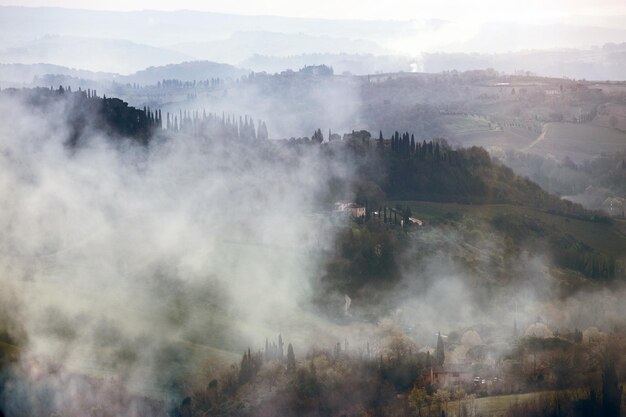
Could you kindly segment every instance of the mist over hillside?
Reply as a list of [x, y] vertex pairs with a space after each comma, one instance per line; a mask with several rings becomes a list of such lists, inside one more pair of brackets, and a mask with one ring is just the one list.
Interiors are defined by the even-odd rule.
[[[493, 162], [483, 149], [452, 150], [443, 142], [416, 142], [407, 134], [375, 139], [366, 132], [355, 132], [327, 144], [321, 131], [312, 137], [271, 142], [248, 120], [185, 112], [183, 117], [120, 106], [117, 99], [101, 98], [89, 92], [41, 89], [2, 91], [4, 192], [3, 223], [12, 222], [3, 239], [3, 285], [11, 299], [2, 316], [8, 330], [2, 343], [19, 347], [19, 360], [9, 359], [6, 377], [13, 382], [1, 389], [1, 406], [15, 416], [22, 410], [81, 410], [103, 400], [112, 411], [127, 412], [129, 402], [141, 416], [182, 409], [217, 410], [243, 400], [245, 416], [258, 406], [283, 416], [312, 406], [290, 404], [292, 394], [278, 387], [275, 395], [255, 401], [245, 391], [254, 378], [282, 387], [281, 363], [301, 367], [340, 340], [334, 365], [318, 363], [322, 370], [347, 360], [383, 358], [381, 384], [390, 383], [401, 391], [411, 387], [405, 378], [430, 363], [423, 353], [396, 352], [394, 345], [407, 336], [427, 349], [436, 330], [479, 331], [489, 349], [504, 349], [515, 323], [531, 328], [538, 314], [547, 329], [600, 328], [602, 333], [623, 325], [622, 288], [626, 262], [620, 249], [603, 246], [583, 230], [614, 234], [618, 247], [626, 247], [626, 242], [608, 219], [551, 195]], [[487, 217], [428, 209], [420, 204], [389, 200], [435, 201], [518, 207], [521, 211]], [[247, 352], [234, 380], [226, 365], [249, 346], [260, 350], [266, 337], [279, 333], [297, 350], [287, 361], [267, 348], [253, 357], [266, 359], [262, 365]], [[334, 202], [343, 198], [365, 202], [365, 216], [355, 219], [333, 212]], [[198, 397], [212, 379], [218, 381], [221, 398], [202, 405]], [[581, 310], [582, 293], [605, 306], [603, 311]], [[33, 380], [32, 375], [43, 357], [57, 369]], [[146, 126], [136, 133], [128, 130], [137, 111]], [[427, 217], [428, 227], [409, 226], [412, 216]], [[62, 382], [76, 385], [77, 397], [67, 395]], [[206, 126], [229, 126], [234, 136], [210, 129]], [[462, 350], [446, 353], [449, 361], [465, 357]], [[350, 404], [327, 399], [329, 406], [343, 408]], [[556, 307], [568, 312], [568, 319], [553, 314]], [[276, 377], [261, 372], [261, 366], [276, 370]], [[539, 251], [532, 247], [536, 239], [547, 247]], [[116, 375], [114, 380], [99, 382], [102, 375]], [[604, 294], [605, 285], [614, 289], [612, 298]], [[398, 406], [385, 401], [386, 414]], [[300, 214], [295, 218], [285, 215], [296, 208]], [[29, 228], [33, 221], [43, 225], [39, 230]], [[259, 291], [273, 294], [258, 300]], [[184, 399], [194, 391], [195, 402]]]
[[119, 83], [127, 83], [143, 85], [153, 85], [166, 80], [178, 80], [184, 82], [190, 82], [202, 80], [209, 78], [218, 78], [231, 81], [249, 74], [250, 70], [235, 67], [227, 64], [223, 64], [207, 61], [193, 61], [169, 65], [152, 67], [124, 76], [116, 77], [115, 81]]
[[[0, 51], [0, 60], [5, 63], [15, 63], [32, 64], [45, 63], [61, 65], [93, 71], [127, 73], [139, 70], [151, 65], [161, 65], [189, 60], [191, 56], [181, 53], [161, 48], [139, 44], [127, 40], [90, 38], [69, 36], [48, 35], [43, 37], [34, 39]], [[83, 50], [93, 51], [87, 55], [76, 52]]]
[[114, 78], [116, 74], [110, 73], [89, 71], [70, 68], [63, 66], [48, 64], [0, 64], [0, 81], [3, 87], [11, 86], [11, 84], [21, 85], [25, 84], [27, 85], [33, 83], [36, 79], [46, 75], [65, 76], [73, 77], [80, 79], [96, 82], [101, 81], [108, 81]]
[[491, 54], [443, 53], [424, 54], [419, 67], [423, 72], [439, 72], [454, 69], [460, 71], [474, 70], [488, 68], [493, 68], [506, 73], [512, 74], [526, 71], [544, 76], [596, 80], [622, 80], [626, 78], [626, 74], [624, 70], [625, 43], [607, 44], [589, 49], [537, 49], [514, 52]]
[[[257, 54], [284, 57], [306, 54], [337, 54], [341, 53], [356, 54], [368, 54], [381, 55], [391, 52], [372, 41], [365, 40], [314, 35], [302, 33], [289, 33], [250, 31], [248, 32], [235, 32], [226, 39], [207, 42], [195, 42], [176, 44], [170, 47], [175, 50], [184, 52], [202, 59], [235, 63], [239, 63]], [[280, 70], [288, 68], [284, 67]]]
[[424, 3], [320, 0], [319, 4], [243, 0], [213, 5], [187, 0], [172, 4], [141, 0], [81, 5], [108, 10], [61, 9], [62, 0], [25, 0], [19, 7], [0, 2], [0, 417], [64, 416], [81, 417], [619, 417], [626, 414], [626, 9], [618, 0], [517, 2], [513, 0]]

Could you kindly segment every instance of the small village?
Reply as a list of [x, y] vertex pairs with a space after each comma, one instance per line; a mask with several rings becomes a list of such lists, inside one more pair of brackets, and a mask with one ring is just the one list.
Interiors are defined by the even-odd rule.
[[[349, 393], [344, 402], [336, 396], [352, 384], [360, 385], [353, 381], [355, 373], [389, 391], [385, 400], [386, 410], [396, 410], [397, 415], [438, 416], [480, 416], [485, 405], [511, 398], [553, 398], [556, 402], [562, 397], [573, 401], [570, 411], [574, 416], [592, 416], [599, 405], [596, 401], [596, 395], [621, 401], [621, 395], [607, 379], [615, 378], [614, 370], [600, 371], [591, 364], [599, 354], [603, 354], [606, 361], [611, 360], [605, 348], [608, 341], [624, 343], [614, 335], [605, 333], [594, 327], [563, 333], [553, 331], [539, 319], [519, 331], [516, 322], [511, 326], [509, 336], [495, 340], [483, 339], [477, 330], [470, 329], [463, 332], [438, 333], [433, 336], [433, 346], [421, 346], [399, 332], [378, 342], [372, 339], [365, 342], [346, 339], [326, 348], [311, 348], [301, 353], [297, 344], [287, 346], [280, 334], [275, 342], [266, 339], [265, 348], [255, 353], [246, 352], [243, 357], [239, 377], [230, 383], [239, 386], [239, 392], [247, 392], [246, 383], [268, 387], [263, 400], [271, 402], [274, 395], [284, 393], [291, 374], [297, 390], [311, 401], [324, 397], [327, 383], [335, 384], [336, 394], [329, 393], [332, 404], [347, 413], [352, 412]], [[591, 381], [605, 381], [602, 394], [575, 388]], [[563, 362], [563, 355], [573, 361], [568, 368]], [[345, 304], [349, 307], [349, 296]], [[613, 366], [608, 361], [605, 366]]]

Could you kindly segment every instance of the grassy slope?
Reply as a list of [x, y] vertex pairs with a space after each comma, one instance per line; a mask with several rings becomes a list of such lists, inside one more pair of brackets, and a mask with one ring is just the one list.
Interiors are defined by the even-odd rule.
[[537, 141], [538, 134], [523, 128], [507, 127], [501, 131], [494, 123], [490, 128], [488, 120], [471, 115], [447, 115], [442, 118], [448, 137], [452, 143], [458, 143], [465, 147], [480, 146], [487, 148], [494, 147], [521, 149], [544, 155], [548, 153], [560, 158], [568, 156], [575, 161], [580, 162], [602, 152], [612, 153], [626, 149], [626, 132], [611, 127], [588, 123], [582, 124], [559, 122], [545, 123], [544, 132]]
[[487, 220], [498, 214], [512, 214], [530, 216], [555, 227], [562, 232], [573, 236], [577, 239], [598, 250], [611, 255], [619, 259], [626, 259], [626, 222], [622, 221], [611, 224], [593, 222], [569, 218], [544, 212], [537, 209], [521, 206], [504, 204], [471, 205], [452, 203], [440, 203], [416, 201], [393, 202], [394, 206], [397, 202], [403, 206], [409, 205], [414, 215], [427, 221], [432, 221], [442, 218], [448, 213], [457, 213], [481, 218]]
[[517, 403], [521, 404], [526, 402], [535, 400], [544, 395], [549, 394], [546, 392], [536, 392], [532, 393], [528, 393], [512, 395], [506, 395], [486, 397], [477, 399], [475, 402], [476, 411], [478, 415], [487, 416], [498, 416], [502, 415], [513, 405]]
[[[515, 404], [521, 404], [532, 401], [557, 393], [559, 391], [548, 391], [544, 392], [537, 392], [512, 395], [505, 395], [480, 398], [475, 401], [476, 413], [486, 417], [491, 417], [502, 416], [508, 408]], [[623, 393], [622, 398], [622, 415], [626, 410], [626, 400]], [[585, 397], [586, 393], [582, 392], [581, 397]], [[449, 409], [452, 410], [453, 406], [449, 405]]]
[[447, 137], [454, 143], [460, 143], [463, 147], [480, 146], [487, 148], [494, 147], [520, 149], [530, 144], [538, 136], [533, 132], [525, 129], [508, 127], [501, 131], [494, 123], [490, 128], [488, 120], [483, 118], [474, 116], [449, 115], [443, 117], [444, 123], [447, 133]]
[[590, 124], [558, 123], [548, 123], [545, 127], [545, 135], [543, 139], [535, 143], [529, 148], [529, 152], [538, 153], [544, 155], [549, 153], [558, 157], [568, 156], [573, 160], [578, 162], [589, 158], [602, 152], [611, 153], [626, 150], [626, 133], [613, 128], [597, 126]]

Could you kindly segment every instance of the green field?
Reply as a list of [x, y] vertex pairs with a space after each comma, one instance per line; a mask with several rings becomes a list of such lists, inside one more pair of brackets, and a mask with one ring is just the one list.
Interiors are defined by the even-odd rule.
[[489, 220], [499, 214], [513, 214], [523, 216], [532, 216], [547, 225], [553, 226], [563, 233], [571, 235], [578, 240], [596, 249], [619, 259], [626, 259], [626, 221], [617, 221], [612, 224], [594, 222], [569, 218], [563, 216], [547, 213], [537, 209], [527, 207], [503, 204], [474, 205], [450, 203], [442, 203], [415, 201], [399, 201], [389, 204], [394, 206], [398, 204], [410, 207], [413, 215], [428, 222], [435, 222], [464, 215], [480, 218], [484, 220]]
[[568, 156], [574, 161], [579, 163], [602, 153], [612, 153], [626, 150], [626, 132], [611, 127], [588, 123], [584, 124], [551, 122], [544, 125], [543, 131], [540, 135], [533, 131], [520, 127], [506, 127], [502, 129], [494, 122], [490, 127], [488, 120], [479, 116], [447, 115], [441, 117], [446, 130], [446, 137], [453, 143], [458, 143], [465, 147], [480, 146], [487, 148], [497, 147], [505, 149], [515, 149], [543, 155], [550, 154], [558, 158]]
[[520, 149], [530, 144], [538, 136], [534, 132], [519, 128], [506, 128], [502, 130], [493, 122], [490, 127], [488, 119], [477, 116], [448, 115], [443, 117], [444, 123], [447, 132], [447, 136], [452, 142], [461, 144], [465, 147], [480, 146], [487, 148], [494, 147]]
[[532, 393], [528, 393], [512, 395], [507, 395], [495, 396], [480, 398], [475, 401], [476, 414], [487, 417], [491, 417], [502, 416], [513, 404], [522, 404], [526, 402], [536, 400], [543, 396], [551, 394], [550, 392], [536, 392]]
[[[467, 409], [468, 415], [472, 415], [484, 417], [498, 417], [503, 416], [510, 407], [516, 404], [522, 404], [539, 399], [543, 397], [555, 394], [557, 391], [547, 391], [545, 392], [535, 392], [519, 394], [491, 396], [467, 400], [462, 401], [460, 405], [457, 401], [451, 401], [447, 403], [446, 411], [446, 415], [450, 417], [455, 417], [459, 416], [459, 407]], [[431, 406], [430, 415], [439, 415], [438, 406]], [[423, 407], [422, 412], [422, 416], [428, 416], [428, 407]]]
[[[513, 405], [520, 405], [560, 394], [564, 395], [567, 398], [587, 398], [587, 393], [585, 389], [579, 392], [575, 390], [567, 390], [563, 391], [551, 391], [535, 392], [519, 394], [491, 396], [478, 398], [471, 402], [466, 400], [465, 405], [468, 410], [473, 409], [473, 415], [484, 417], [502, 417]], [[447, 416], [454, 417], [458, 416], [458, 402], [450, 401], [447, 406]], [[623, 397], [622, 406], [622, 414], [626, 409], [626, 399]], [[435, 414], [435, 407], [431, 407], [431, 413]], [[423, 408], [423, 415], [427, 415], [427, 409]]]
[[626, 150], [626, 133], [609, 127], [605, 127], [589, 124], [561, 123], [548, 123], [545, 127], [541, 140], [536, 141], [527, 150], [530, 152], [543, 155], [551, 154], [559, 158], [568, 156], [576, 162], [581, 162], [601, 153], [605, 153], [609, 154], [621, 151]]
[[[545, 392], [539, 392], [511, 395], [495, 396], [480, 398], [475, 401], [476, 413], [478, 415], [486, 417], [495, 417], [502, 416], [513, 404], [522, 404], [529, 401], [533, 401], [541, 398], [559, 393], [558, 391], [549, 391]], [[577, 393], [575, 389], [570, 391], [559, 391], [563, 393], [574, 396], [572, 397], [586, 398], [587, 394], [584, 390], [581, 392]], [[622, 394], [622, 416], [626, 409], [626, 399]]]

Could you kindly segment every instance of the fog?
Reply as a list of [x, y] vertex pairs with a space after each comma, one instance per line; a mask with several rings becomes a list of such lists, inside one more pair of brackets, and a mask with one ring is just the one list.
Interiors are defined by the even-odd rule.
[[[87, 129], [77, 148], [68, 147], [69, 127], [64, 100], [41, 109], [4, 96], [0, 102], [0, 222], [2, 226], [0, 268], [3, 325], [7, 328], [7, 340], [18, 345], [20, 361], [0, 400], [5, 409], [18, 410], [27, 405], [81, 411], [84, 392], [108, 402], [117, 388], [167, 401], [178, 401], [189, 388], [184, 381], [207, 378], [235, 362], [246, 348], [260, 349], [265, 339], [280, 334], [297, 348], [298, 359], [313, 348], [326, 349], [346, 339], [357, 353], [370, 344], [375, 353], [386, 351], [389, 334], [405, 334], [423, 349], [433, 348], [436, 332], [476, 330], [488, 341], [502, 343], [510, 338], [514, 321], [523, 329], [539, 320], [553, 330], [598, 326], [603, 332], [624, 322], [623, 290], [588, 287], [565, 297], [548, 259], [524, 253], [513, 256], [504, 252], [498, 233], [490, 229], [478, 234], [470, 227], [455, 233], [442, 227], [411, 237], [398, 263], [402, 278], [370, 300], [368, 290], [350, 295], [331, 289], [324, 304], [317, 303], [326, 257], [335, 252], [337, 231], [349, 226], [349, 220], [329, 215], [333, 201], [352, 197], [357, 165], [348, 155], [329, 156], [325, 147], [292, 148], [281, 144], [231, 144], [181, 134], [157, 134], [148, 148], [107, 137], [95, 129]], [[149, 405], [118, 401], [119, 410], [130, 415]], [[79, 373], [99, 378], [94, 388], [79, 377]], [[296, 127], [287, 117], [281, 132]], [[338, 113], [327, 116], [337, 125], [342, 118]], [[477, 262], [463, 262], [469, 252]]]
[[416, 340], [425, 345], [434, 344], [435, 339], [428, 335], [474, 329], [492, 343], [507, 343], [513, 337], [515, 323], [521, 335], [530, 326], [538, 322], [545, 324], [553, 332], [565, 332], [574, 328], [584, 329], [595, 325], [606, 331], [612, 331], [615, 326], [623, 326], [626, 310], [620, 301], [626, 294], [622, 285], [616, 283], [609, 287], [594, 284], [577, 286], [564, 280], [560, 273], [552, 267], [551, 253], [547, 250], [540, 256], [529, 247], [515, 254], [507, 251], [503, 236], [496, 231], [484, 226], [477, 230], [470, 219], [457, 230], [451, 230], [441, 227], [417, 235], [399, 263], [403, 268], [402, 279], [390, 294], [391, 299], [383, 304], [395, 306], [394, 314]]
[[[597, 339], [622, 330], [625, 292], [619, 280], [596, 280], [556, 265], [548, 237], [533, 245], [515, 241], [479, 217], [460, 216], [453, 222], [427, 220], [426, 228], [406, 229], [373, 221], [366, 225], [331, 213], [334, 201], [359, 199], [366, 188], [367, 198], [389, 200], [367, 182], [370, 174], [386, 176], [385, 165], [371, 142], [345, 140], [328, 143], [235, 140], [191, 135], [191, 129], [157, 130], [147, 147], [101, 133], [97, 114], [86, 113], [63, 99], [83, 93], [50, 93], [50, 104], [33, 106], [12, 99], [10, 91], [2, 94], [1, 153], [2, 227], [2, 321], [7, 330], [1, 340], [19, 348], [18, 361], [3, 374], [2, 409], [27, 415], [34, 409], [80, 414], [94, 403], [113, 403], [121, 414], [149, 415], [151, 407], [178, 405], [194, 392], [238, 367], [241, 352], [262, 350], [265, 340], [275, 341], [278, 334], [293, 347], [301, 370], [315, 352], [329, 352], [338, 342], [348, 358], [393, 358], [401, 339], [418, 352], [433, 352], [439, 331], [449, 344], [448, 361], [461, 364], [473, 346], [489, 347], [488, 363], [493, 365], [515, 349], [513, 334], [546, 337], [581, 330]], [[237, 120], [242, 113], [267, 121], [271, 139], [311, 134], [318, 127], [342, 134], [358, 128], [362, 89], [350, 78], [306, 77], [296, 80], [262, 75], [255, 82], [195, 96], [163, 108], [163, 115], [207, 110]], [[372, 243], [382, 243], [382, 257], [393, 251], [393, 261], [375, 283], [341, 265], [345, 234], [357, 238], [370, 232]], [[553, 186], [578, 185], [586, 175], [571, 161], [501, 151], [498, 156], [522, 173], [561, 180]], [[88, 123], [74, 148], [67, 143], [81, 115]], [[252, 383], [236, 391], [237, 399], [262, 390]], [[261, 382], [275, 365], [269, 360], [258, 377]], [[380, 227], [397, 241], [389, 245]], [[618, 170], [618, 159], [607, 166]]]
[[1, 163], [2, 285], [3, 298], [12, 302], [5, 312], [11, 339], [23, 347], [22, 358], [42, 357], [71, 369], [120, 376], [139, 392], [164, 391], [173, 373], [221, 351], [238, 352], [249, 346], [259, 346], [266, 337], [290, 330], [292, 339], [297, 336], [292, 323], [295, 312], [306, 316], [312, 278], [320, 268], [319, 253], [332, 244], [332, 229], [323, 217], [317, 216], [326, 192], [324, 185], [329, 178], [349, 178], [351, 166], [339, 166], [313, 152], [299, 157], [279, 149], [269, 159], [251, 147], [221, 145], [219, 141], [209, 143], [182, 135], [144, 149], [130, 143], [114, 145], [96, 131], [84, 138], [84, 145], [72, 152], [66, 145], [67, 129], [62, 103], [46, 109], [45, 113], [4, 98], [1, 104]]

